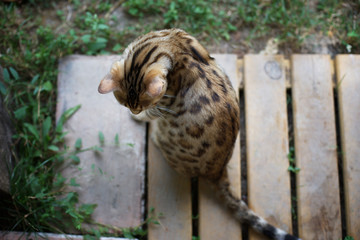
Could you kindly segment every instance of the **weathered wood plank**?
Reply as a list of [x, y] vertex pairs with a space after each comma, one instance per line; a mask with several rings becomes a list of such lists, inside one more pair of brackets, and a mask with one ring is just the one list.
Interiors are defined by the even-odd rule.
[[[62, 59], [59, 66], [57, 109], [57, 120], [64, 111], [81, 103], [81, 108], [70, 118], [64, 126], [64, 131], [68, 132], [65, 138], [65, 144], [72, 149], [78, 137], [82, 139], [83, 148], [100, 145], [98, 135], [101, 130], [105, 137], [105, 144], [101, 153], [96, 153], [89, 151], [79, 154], [81, 161], [79, 165], [68, 165], [60, 173], [69, 180], [74, 177], [81, 187], [74, 187], [79, 194], [80, 203], [95, 203], [97, 207], [92, 216], [94, 221], [119, 227], [134, 227], [139, 225], [143, 220], [142, 210], [144, 189], [145, 163], [145, 157], [146, 125], [138, 123], [131, 119], [127, 109], [119, 105], [112, 94], [100, 95], [97, 90], [100, 80], [109, 72], [111, 64], [120, 56], [104, 56], [94, 57], [73, 55]], [[115, 137], [118, 133], [120, 144], [115, 144]]]
[[[289, 164], [287, 156], [288, 152], [288, 136], [287, 117], [285, 73], [282, 56], [245, 55], [244, 60], [244, 76], [245, 82], [244, 86], [245, 96], [246, 130], [247, 165], [248, 187], [248, 195], [249, 207], [272, 224], [285, 230], [291, 233], [291, 200], [290, 181], [288, 169]], [[263, 239], [263, 237], [251, 231], [251, 239]]]
[[148, 226], [149, 230], [148, 237], [149, 240], [187, 239], [191, 239], [192, 233], [191, 198], [191, 192], [190, 179], [180, 175], [173, 170], [166, 162], [160, 151], [149, 137], [148, 142], [148, 206], [149, 210], [154, 207], [155, 215], [161, 214], [160, 225], [151, 224]]
[[294, 131], [295, 141], [296, 163], [300, 170], [296, 176], [297, 185], [298, 213], [299, 233], [301, 238], [306, 239], [341, 239], [341, 222], [337, 160], [336, 153], [336, 137], [332, 80], [331, 69], [332, 69], [330, 57], [327, 55], [293, 55], [291, 60], [292, 74], [293, 111], [294, 115]]
[[[241, 239], [241, 227], [239, 221], [237, 221], [221, 202], [215, 197], [214, 190], [205, 180], [201, 179], [199, 181], [199, 233], [200, 239], [210, 240], [225, 239]], [[234, 150], [233, 155], [227, 167], [228, 172], [231, 184], [232, 191], [240, 198], [241, 195], [240, 190], [240, 141], [239, 135]], [[213, 54], [217, 62], [224, 70], [227, 74], [237, 92], [239, 88], [239, 83], [237, 75], [237, 60], [236, 55], [231, 55]]]
[[347, 234], [351, 236], [355, 239], [360, 238], [360, 123], [359, 125], [360, 117], [360, 55], [338, 55], [336, 58], [336, 63], [337, 83], [339, 106], [341, 136], [344, 178], [346, 215], [347, 229]]

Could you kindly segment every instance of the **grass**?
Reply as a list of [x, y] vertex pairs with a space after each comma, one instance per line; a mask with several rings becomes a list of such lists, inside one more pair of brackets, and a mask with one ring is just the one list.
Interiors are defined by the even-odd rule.
[[360, 4], [348, 1], [324, 0], [311, 4], [312, 1], [304, 2], [306, 1], [254, 1], [242, 0], [243, 6], [239, 8], [239, 13], [240, 19], [244, 25], [250, 26], [252, 29], [249, 39], [265, 36], [273, 31], [276, 38], [283, 44], [291, 44], [297, 48], [301, 46], [305, 39], [317, 34], [326, 36], [336, 43], [341, 50], [346, 52], [359, 51], [360, 35], [360, 14]]
[[[0, 3], [0, 64], [4, 70], [3, 75], [4, 82], [0, 82], [0, 93], [10, 114], [15, 130], [13, 150], [16, 154], [16, 165], [11, 175], [11, 200], [1, 203], [9, 217], [2, 216], [0, 222], [3, 229], [16, 230], [61, 232], [70, 227], [85, 231], [82, 227], [84, 222], [91, 222], [91, 214], [96, 206], [91, 203], [78, 205], [78, 193], [66, 190], [69, 185], [77, 186], [76, 179], [66, 179], [55, 171], [56, 167], [65, 163], [78, 164], [81, 159], [76, 155], [82, 151], [100, 151], [100, 147], [81, 149], [81, 138], [77, 141], [76, 146], [61, 148], [66, 134], [62, 128], [65, 121], [75, 113], [80, 106], [66, 111], [59, 122], [55, 120], [57, 73], [58, 60], [62, 57], [74, 53], [91, 55], [102, 54], [119, 54], [133, 38], [141, 34], [153, 30], [175, 27], [182, 28], [195, 36], [206, 45], [220, 45], [226, 42], [236, 45], [246, 45], [248, 51], [263, 39], [276, 38], [282, 52], [296, 52], [305, 47], [307, 39], [322, 37], [330, 39], [336, 51], [343, 53], [360, 53], [360, 4], [353, 1], [319, 0], [316, 5], [297, 0], [260, 1], [252, 0], [205, 1], [167, 0], [130, 0], [126, 1], [74, 0], [65, 1], [25, 0], [21, 3]], [[142, 237], [146, 232], [140, 228], [119, 231], [124, 235]], [[100, 226], [88, 234], [87, 238], [97, 237], [108, 230], [108, 226]], [[119, 7], [123, 8], [129, 22], [122, 27], [118, 12]], [[104, 136], [99, 133], [100, 145], [104, 143]], [[289, 156], [290, 163], [294, 156]], [[299, 171], [295, 168], [289, 171]]]

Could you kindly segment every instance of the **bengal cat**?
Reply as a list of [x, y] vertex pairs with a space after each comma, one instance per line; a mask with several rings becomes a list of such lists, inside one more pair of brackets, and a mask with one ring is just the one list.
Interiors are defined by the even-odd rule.
[[180, 29], [171, 29], [148, 33], [138, 38], [127, 47], [120, 60], [113, 64], [110, 71], [100, 83], [98, 91], [103, 94], [112, 92], [119, 103], [129, 108], [135, 119], [143, 121], [153, 120], [154, 129], [152, 137], [155, 143], [159, 147], [170, 166], [180, 173], [192, 177], [202, 177], [212, 182], [217, 188], [223, 200], [240, 222], [246, 223], [259, 232], [273, 239], [298, 239], [275, 227], [274, 227], [258, 216], [240, 199], [231, 194], [226, 170], [226, 166], [232, 154], [239, 128], [239, 106], [235, 91], [226, 75], [220, 68], [206, 50], [196, 39]]

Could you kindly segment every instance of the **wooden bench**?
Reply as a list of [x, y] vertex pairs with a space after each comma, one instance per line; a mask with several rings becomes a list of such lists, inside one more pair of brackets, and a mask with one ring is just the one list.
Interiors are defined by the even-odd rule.
[[[246, 55], [243, 60], [237, 60], [236, 55], [214, 55], [232, 80], [233, 86], [241, 91], [240, 101], [244, 101], [245, 123], [240, 131], [246, 131], [246, 140], [240, 143], [238, 139], [230, 165], [233, 189], [240, 197], [241, 187], [241, 172], [247, 172], [247, 198], [249, 206], [271, 223], [292, 233], [293, 220], [297, 222], [299, 236], [304, 239], [341, 239], [344, 233], [358, 239], [360, 235], [360, 55], [338, 55], [334, 61], [327, 55], [293, 55], [289, 61], [282, 56]], [[148, 209], [154, 208], [156, 213], [161, 213], [160, 225], [149, 225], [149, 240], [171, 239], [191, 239], [195, 226], [201, 240], [222, 239], [242, 239], [240, 225], [232, 218], [230, 213], [217, 201], [210, 187], [201, 179], [198, 184], [191, 184], [191, 180], [178, 175], [167, 165], [153, 143], [149, 139], [148, 152]], [[296, 165], [300, 170], [291, 181], [289, 169], [289, 148], [294, 145], [291, 155], [295, 155]], [[251, 231], [249, 239], [264, 239]], [[240, 159], [240, 148], [246, 151], [245, 159]], [[192, 197], [193, 188], [198, 188], [198, 196]], [[246, 161], [246, 169], [241, 169], [241, 161]], [[198, 220], [193, 212], [197, 208]], [[296, 188], [291, 191], [291, 185]], [[194, 208], [193, 204], [199, 205]]]

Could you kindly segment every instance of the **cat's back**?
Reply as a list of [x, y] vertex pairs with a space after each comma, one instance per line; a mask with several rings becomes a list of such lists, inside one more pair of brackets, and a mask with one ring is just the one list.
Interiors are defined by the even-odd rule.
[[[166, 158], [172, 167], [183, 174], [194, 176], [201, 176], [212, 179], [216, 179], [222, 171], [231, 156], [233, 148], [239, 128], [239, 106], [235, 91], [226, 75], [218, 66], [214, 60], [210, 58], [206, 63], [195, 59], [189, 60], [185, 69], [176, 80], [182, 82], [181, 87], [176, 96], [176, 99], [172, 105], [175, 114], [171, 114], [165, 119], [158, 119], [158, 138]], [[195, 75], [196, 80], [188, 79]]]

